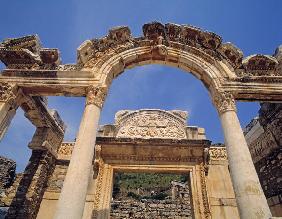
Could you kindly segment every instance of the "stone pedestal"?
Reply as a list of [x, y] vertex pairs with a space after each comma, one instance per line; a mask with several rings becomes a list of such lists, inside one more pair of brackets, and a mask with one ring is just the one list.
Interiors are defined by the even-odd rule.
[[101, 109], [106, 93], [104, 88], [90, 87], [88, 90], [85, 109], [79, 129], [77, 138], [72, 154], [70, 162], [57, 207], [54, 219], [55, 218], [58, 219], [78, 219], [82, 218], [85, 202], [89, 180], [89, 176], [91, 172], [92, 167], [92, 163], [94, 155], [94, 148], [96, 139], [96, 135], [100, 113]]
[[241, 219], [267, 219], [271, 217], [271, 213], [257, 175], [245, 138], [236, 113], [235, 101], [232, 94], [225, 92], [214, 95], [214, 103], [218, 110], [223, 128], [226, 148], [229, 162], [230, 173], [234, 189], [240, 216]]

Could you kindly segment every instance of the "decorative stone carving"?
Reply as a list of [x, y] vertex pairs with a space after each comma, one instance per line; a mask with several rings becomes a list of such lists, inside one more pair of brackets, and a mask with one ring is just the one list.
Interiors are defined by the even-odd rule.
[[122, 42], [122, 43], [127, 41], [131, 39], [131, 33], [130, 29], [126, 26], [118, 26], [120, 27], [111, 28], [113, 29], [109, 30], [109, 38], [115, 41]]
[[106, 87], [102, 87], [90, 86], [87, 88], [86, 105], [93, 104], [101, 108], [102, 108], [103, 105], [107, 94], [107, 89]]
[[208, 49], [212, 49], [213, 50], [219, 47], [221, 43], [221, 37], [220, 37], [214, 33], [210, 32], [206, 32], [201, 30], [201, 29], [191, 26], [190, 26], [187, 25], [182, 27], [182, 30], [180, 34], [180, 41], [186, 44], [197, 47], [197, 45], [199, 45], [198, 48], [201, 45]]
[[78, 63], [80, 63], [85, 64], [87, 60], [91, 57], [93, 48], [93, 44], [92, 41], [88, 40], [85, 41], [81, 44], [77, 50], [77, 55]]
[[98, 214], [98, 211], [97, 211], [99, 208], [101, 197], [103, 191], [102, 190], [103, 179], [104, 173], [104, 164], [102, 161], [99, 165], [99, 170], [97, 176], [95, 176], [97, 181], [96, 186], [96, 188], [94, 198], [93, 209], [94, 209], [92, 213], [92, 218], [96, 219]]
[[185, 121], [183, 117], [179, 117], [169, 111], [153, 110], [143, 110], [138, 111], [123, 111], [116, 115], [117, 120], [116, 121], [118, 128], [116, 137], [142, 138], [179, 138], [181, 139], [186, 138], [185, 125]]
[[203, 211], [205, 219], [209, 219], [211, 214], [210, 210], [208, 197], [207, 192], [206, 179], [205, 175], [206, 171], [204, 166], [202, 163], [200, 166], [200, 178], [201, 188], [202, 198], [203, 202], [204, 212]]
[[227, 156], [226, 149], [225, 147], [210, 147], [208, 151], [209, 155], [209, 159], [212, 160], [227, 160]]
[[62, 142], [61, 146], [58, 149], [58, 154], [61, 155], [66, 156], [70, 156], [72, 154], [73, 148], [75, 144], [74, 142]]
[[57, 68], [57, 70], [64, 71], [73, 71], [78, 70], [82, 67], [76, 64], [65, 64], [63, 65], [59, 65]]
[[166, 39], [166, 33], [164, 25], [158, 22], [152, 22], [143, 25], [143, 33], [146, 39], [153, 40], [154, 44], [157, 44], [159, 36], [160, 37], [162, 37], [162, 39]]
[[165, 30], [167, 34], [168, 39], [171, 41], [179, 41], [180, 37], [181, 27], [181, 25], [171, 23], [167, 23], [166, 25], [165, 23]]
[[265, 76], [282, 75], [281, 72], [276, 71], [277, 65], [278, 67], [278, 62], [276, 58], [272, 56], [266, 55], [262, 55], [258, 54], [256, 55], [252, 55], [245, 58], [242, 63], [246, 73], [243, 73], [243, 77], [244, 75], [255, 76]]
[[4, 82], [1, 82], [0, 85], [0, 102], [10, 102], [14, 100], [15, 100], [16, 96], [13, 91], [13, 87], [9, 84]]
[[213, 103], [214, 105], [217, 109], [219, 113], [220, 114], [221, 114], [227, 111], [236, 111], [236, 105], [235, 100], [232, 94], [232, 93], [224, 91], [215, 91], [213, 95]]
[[218, 50], [221, 54], [222, 55], [226, 58], [233, 67], [235, 69], [239, 68], [242, 65], [243, 53], [241, 50], [231, 43], [229, 42], [221, 44]]
[[97, 145], [96, 143], [95, 148], [95, 158], [93, 163], [94, 177], [96, 178], [98, 176], [99, 168], [101, 168], [101, 167], [104, 163], [102, 158], [101, 156], [101, 152], [102, 148], [101, 145]]

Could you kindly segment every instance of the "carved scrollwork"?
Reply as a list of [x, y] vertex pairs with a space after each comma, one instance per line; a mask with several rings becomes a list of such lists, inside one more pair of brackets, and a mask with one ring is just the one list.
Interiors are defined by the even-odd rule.
[[148, 111], [121, 111], [116, 115], [118, 124], [117, 137], [125, 137], [148, 138], [169, 138], [176, 139], [180, 138], [181, 139], [186, 138], [185, 125], [185, 121], [182, 117], [178, 117], [179, 112], [169, 112], [171, 111], [166, 112], [157, 110], [150, 110], [152, 111], [146, 110]]
[[225, 147], [211, 147], [208, 152], [209, 154], [209, 160], [227, 160], [227, 156], [226, 149]]
[[94, 104], [100, 108], [102, 108], [104, 102], [107, 94], [107, 87], [100, 87], [94, 86], [90, 86], [87, 88], [86, 105]]
[[213, 103], [214, 105], [217, 109], [219, 113], [220, 114], [221, 114], [227, 111], [236, 111], [236, 105], [235, 100], [232, 94], [232, 93], [224, 91], [217, 91], [213, 93]]
[[205, 167], [202, 163], [200, 166], [200, 177], [201, 189], [204, 212], [203, 211], [205, 219], [209, 219], [210, 217], [211, 212], [210, 211], [210, 207], [207, 193], [206, 176], [205, 171], [206, 173]]
[[16, 96], [13, 91], [13, 87], [9, 84], [4, 82], [1, 82], [0, 85], [0, 102], [11, 102], [15, 100], [16, 98]]

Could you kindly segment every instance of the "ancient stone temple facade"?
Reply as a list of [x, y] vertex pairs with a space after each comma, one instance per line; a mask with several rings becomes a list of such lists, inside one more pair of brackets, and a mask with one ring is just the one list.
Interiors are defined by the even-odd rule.
[[[163, 171], [162, 164], [171, 165], [171, 171], [189, 172], [191, 176], [194, 218], [225, 218], [227, 214], [236, 214], [235, 202], [241, 219], [270, 219], [272, 215], [258, 176], [242, 129], [239, 122], [236, 110], [236, 101], [282, 102], [282, 46], [278, 47], [273, 55], [256, 54], [245, 57], [240, 49], [231, 43], [225, 42], [217, 34], [189, 25], [180, 25], [169, 23], [152, 22], [142, 25], [143, 36], [132, 37], [129, 27], [123, 26], [112, 28], [107, 35], [99, 39], [85, 40], [77, 50], [77, 62], [73, 64], [62, 64], [58, 49], [43, 48], [37, 35], [33, 35], [5, 40], [0, 44], [0, 60], [6, 65], [0, 76], [0, 137], [3, 137], [18, 108], [22, 108], [26, 116], [37, 129], [29, 146], [33, 150], [30, 164], [19, 182], [18, 198], [13, 199], [7, 218], [33, 218], [42, 214], [45, 204], [54, 210], [54, 219], [76, 219], [84, 217], [107, 217], [111, 177], [114, 170], [112, 164], [117, 165], [121, 160], [129, 163], [118, 166], [118, 170], [126, 171], [129, 164], [145, 165], [142, 171], [146, 169], [148, 160], [157, 166], [153, 171]], [[103, 105], [112, 81], [127, 69], [146, 64], [161, 64], [175, 67], [192, 74], [204, 84], [219, 115], [225, 140], [226, 152], [222, 147], [204, 151], [209, 141], [202, 138], [200, 129], [183, 128], [183, 116], [173, 112], [168, 112], [174, 119], [168, 123], [170, 128], [160, 127], [156, 124], [146, 123], [142, 124], [131, 122], [130, 117], [135, 118], [135, 113], [124, 112], [117, 117], [122, 119], [113, 126], [104, 127], [103, 136], [97, 137], [98, 123]], [[75, 143], [62, 143], [64, 137], [65, 127], [58, 114], [48, 108], [46, 96], [77, 96], [86, 97], [84, 111]], [[61, 176], [60, 180], [52, 184], [49, 177], [55, 175]], [[61, 192], [49, 192], [49, 184]], [[227, 175], [230, 174], [236, 200], [234, 201], [231, 183]], [[146, 154], [141, 158], [135, 155], [140, 150]], [[156, 138], [147, 136], [161, 136], [160, 144], [156, 142]], [[91, 195], [88, 190], [96, 186]], [[153, 153], [156, 162], [151, 161]], [[206, 153], [210, 159], [207, 165]], [[129, 139], [125, 136], [137, 136]], [[217, 180], [226, 175], [224, 180]], [[173, 147], [179, 148], [170, 152]]]
[[245, 134], [256, 169], [263, 189], [266, 196], [273, 215], [280, 216], [282, 217], [282, 148], [282, 104], [278, 104], [262, 103], [259, 112], [259, 116], [253, 119], [250, 124], [246, 127]]
[[[151, 211], [160, 212], [155, 217], [165, 218], [239, 218], [235, 197], [229, 173], [225, 146], [213, 146], [206, 138], [204, 129], [199, 127], [186, 125], [187, 113], [179, 110], [166, 111], [160, 110], [146, 110], [130, 111], [124, 110], [117, 113], [115, 119], [115, 124], [101, 126], [98, 132], [97, 141], [92, 167], [90, 181], [87, 191], [87, 196], [83, 214], [83, 218], [109, 218], [111, 209], [113, 178], [114, 172], [182, 173], [189, 178], [189, 191], [191, 200], [184, 202], [175, 201], [166, 207], [166, 211], [161, 211], [161, 206], [171, 202], [168, 201], [160, 201], [157, 206], [155, 201], [147, 201], [148, 206], [152, 207]], [[75, 142], [63, 142], [59, 148], [58, 155], [51, 172], [43, 171], [46, 175], [40, 177], [44, 183], [47, 179], [45, 192], [36, 195], [41, 201], [32, 204], [38, 208], [38, 213], [36, 219], [52, 219], [55, 213], [56, 206], [63, 186]], [[121, 215], [113, 213], [111, 218], [131, 218], [125, 213]], [[12, 200], [8, 215], [16, 213], [14, 209]], [[31, 176], [27, 179], [36, 181], [32, 184], [36, 185], [37, 176]], [[31, 166], [36, 165], [38, 161], [31, 158]], [[132, 206], [131, 212], [138, 215], [138, 207], [135, 211]], [[21, 196], [14, 193], [13, 199]], [[159, 215], [171, 213], [167, 217]], [[37, 211], [29, 207], [29, 211]], [[130, 203], [121, 203], [125, 206]], [[19, 209], [19, 204], [14, 205]], [[185, 215], [184, 209], [188, 209]], [[175, 207], [180, 207], [181, 211]]]

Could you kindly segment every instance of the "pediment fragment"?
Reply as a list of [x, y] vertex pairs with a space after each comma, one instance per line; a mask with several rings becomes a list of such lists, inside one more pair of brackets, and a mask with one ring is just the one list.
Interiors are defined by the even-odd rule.
[[245, 58], [242, 63], [243, 65], [243, 67], [246, 72], [246, 74], [253, 76], [266, 76], [281, 75], [281, 72], [276, 71], [276, 69], [278, 66], [278, 62], [276, 58], [272, 56], [267, 55], [255, 54], [257, 55], [252, 55]]

